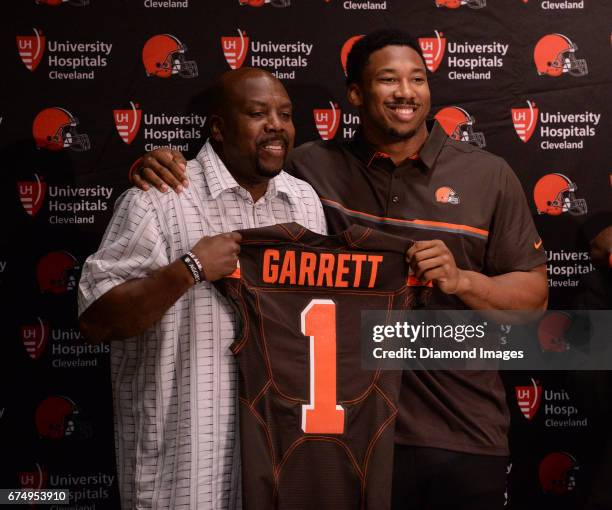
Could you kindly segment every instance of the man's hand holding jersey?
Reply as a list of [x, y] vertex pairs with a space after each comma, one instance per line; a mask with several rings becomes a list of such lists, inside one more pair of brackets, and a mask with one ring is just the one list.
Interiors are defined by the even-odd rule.
[[[236, 269], [240, 247], [241, 236], [236, 231], [200, 239], [186, 255], [152, 272], [144, 278], [132, 278], [112, 288], [93, 303], [80, 316], [80, 324], [81, 330], [89, 341], [96, 342], [117, 340], [132, 337], [142, 333], [162, 317], [165, 312], [186, 292], [197, 283], [206, 280], [212, 282], [232, 273]], [[111, 322], [107, 317], [114, 317]]]
[[431, 280], [444, 294], [456, 294], [470, 309], [485, 310], [546, 310], [548, 291], [545, 265], [540, 266], [528, 271], [515, 271], [493, 276], [487, 276], [479, 272], [459, 269], [452, 254], [442, 240], [428, 240], [426, 241], [417, 241], [407, 252], [406, 258], [416, 277], [422, 281]]

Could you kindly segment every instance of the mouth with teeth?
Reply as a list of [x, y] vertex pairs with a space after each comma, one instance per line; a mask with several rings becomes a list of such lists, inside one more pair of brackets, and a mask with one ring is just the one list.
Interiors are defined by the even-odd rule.
[[387, 103], [386, 106], [393, 114], [394, 117], [403, 122], [410, 122], [414, 117], [420, 105], [412, 104], [407, 104]]
[[286, 152], [287, 148], [287, 142], [282, 139], [270, 139], [262, 142], [258, 144], [258, 149], [268, 154], [277, 156], [282, 155]]

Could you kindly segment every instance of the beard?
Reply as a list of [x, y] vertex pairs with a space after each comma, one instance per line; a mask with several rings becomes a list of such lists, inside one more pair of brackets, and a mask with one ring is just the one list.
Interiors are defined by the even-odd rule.
[[258, 158], [255, 163], [255, 171], [257, 175], [262, 177], [271, 178], [276, 177], [282, 171], [284, 166], [285, 160], [283, 159], [282, 163], [279, 164], [278, 168], [274, 167], [270, 167], [269, 165], [263, 165], [261, 161]]
[[394, 128], [389, 125], [386, 130], [387, 134], [391, 137], [398, 141], [406, 140], [411, 138], [415, 136], [417, 132], [417, 129], [411, 129], [405, 132], [401, 132]]

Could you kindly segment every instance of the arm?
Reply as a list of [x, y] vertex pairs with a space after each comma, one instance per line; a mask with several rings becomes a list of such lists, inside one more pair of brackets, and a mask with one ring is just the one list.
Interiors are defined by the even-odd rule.
[[422, 280], [432, 280], [445, 294], [456, 294], [470, 309], [489, 310], [546, 310], [548, 298], [548, 289], [545, 265], [540, 265], [528, 271], [515, 271], [495, 276], [490, 276], [457, 268], [453, 255], [441, 239], [429, 241], [418, 241], [407, 251], [407, 260], [418, 278]]
[[[182, 260], [178, 259], [171, 263], [154, 271], [148, 276], [129, 280], [113, 288], [91, 304], [82, 314], [79, 321], [81, 330], [87, 339], [92, 342], [108, 341], [126, 338], [140, 334], [161, 318], [164, 313], [186, 292], [195, 284], [194, 278]], [[235, 270], [238, 258], [240, 237], [239, 233], [233, 232], [210, 237], [204, 237], [190, 250], [203, 264], [205, 280], [215, 281]]]

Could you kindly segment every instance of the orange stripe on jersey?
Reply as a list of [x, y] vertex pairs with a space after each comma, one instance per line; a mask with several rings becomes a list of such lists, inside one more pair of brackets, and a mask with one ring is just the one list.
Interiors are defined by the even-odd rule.
[[410, 226], [414, 228], [442, 231], [467, 235], [484, 239], [488, 239], [489, 231], [466, 225], [456, 224], [445, 222], [416, 219], [409, 220], [403, 219], [382, 217], [359, 211], [352, 210], [345, 207], [340, 203], [324, 198], [320, 198], [323, 204], [343, 211], [345, 214], [356, 217], [361, 217], [376, 223], [382, 223], [403, 226]]
[[433, 287], [433, 282], [430, 280], [424, 281], [420, 280], [414, 276], [413, 275], [409, 275], [408, 279], [407, 277], [406, 285], [412, 287], [416, 286], [427, 287]]
[[241, 278], [241, 274], [240, 267], [237, 267], [233, 272], [225, 276], [224, 278], [232, 278], [239, 279]]

